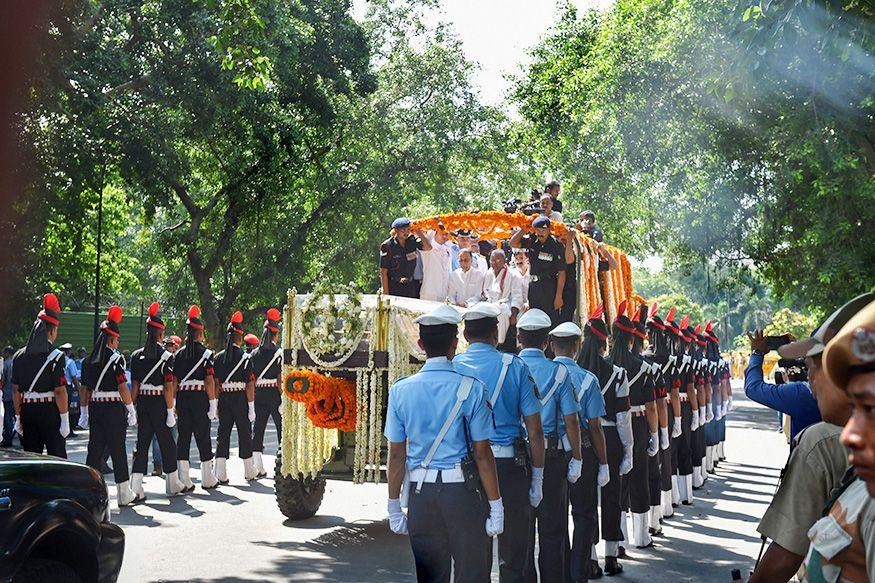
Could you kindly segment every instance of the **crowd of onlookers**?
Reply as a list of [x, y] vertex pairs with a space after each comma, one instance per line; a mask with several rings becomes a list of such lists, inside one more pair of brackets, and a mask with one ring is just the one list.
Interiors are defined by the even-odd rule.
[[[782, 472], [778, 489], [758, 528], [764, 542], [771, 541], [758, 561], [749, 582], [785, 582], [796, 576], [805, 581], [864, 581], [875, 580], [875, 465], [875, 326], [875, 293], [867, 293], [853, 299], [838, 309], [804, 340], [789, 337], [766, 337], [760, 330], [750, 334], [751, 354], [745, 373], [745, 392], [748, 397], [790, 418], [790, 456]], [[765, 382], [763, 372], [763, 357], [772, 350], [777, 351], [784, 374], [777, 375], [777, 384]]]

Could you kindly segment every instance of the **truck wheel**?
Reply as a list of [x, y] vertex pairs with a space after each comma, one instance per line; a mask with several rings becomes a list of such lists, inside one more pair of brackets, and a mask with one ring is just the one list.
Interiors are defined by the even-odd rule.
[[303, 520], [314, 516], [320, 507], [324, 495], [326, 482], [322, 475], [315, 478], [304, 478], [301, 474], [297, 479], [290, 477], [284, 477], [281, 473], [281, 456], [277, 454], [275, 469], [275, 484], [277, 503], [280, 510], [287, 518], [294, 520]]
[[81, 580], [75, 571], [65, 564], [57, 561], [42, 559], [28, 559], [23, 566], [12, 578], [12, 583], [44, 583], [50, 581], [54, 583], [80, 583]]

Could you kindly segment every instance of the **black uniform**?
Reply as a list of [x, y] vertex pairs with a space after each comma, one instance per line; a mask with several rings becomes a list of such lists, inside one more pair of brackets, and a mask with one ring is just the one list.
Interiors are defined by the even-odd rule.
[[[221, 390], [218, 405], [219, 423], [217, 441], [216, 458], [229, 458], [231, 430], [236, 425], [238, 435], [239, 457], [245, 460], [253, 456], [251, 424], [248, 417], [248, 405], [245, 384], [255, 379], [249, 354], [244, 353], [241, 347], [233, 345], [231, 347], [218, 353], [215, 362], [215, 374], [217, 383], [221, 383]], [[230, 355], [225, 356], [230, 350]]]
[[619, 469], [624, 455], [624, 448], [617, 429], [617, 415], [630, 410], [630, 403], [626, 373], [621, 367], [614, 367], [619, 369], [618, 373], [603, 391], [606, 413], [602, 420], [603, 429], [605, 436], [607, 460], [610, 472], [610, 480], [601, 490], [601, 517], [602, 539], [608, 542], [618, 542], [623, 540], [624, 536], [620, 526], [621, 516], [621, 501], [622, 479], [619, 473]]
[[282, 422], [279, 408], [281, 403], [281, 398], [278, 383], [281, 367], [282, 357], [281, 350], [273, 345], [262, 345], [251, 353], [251, 367], [256, 381], [255, 398], [256, 417], [252, 448], [256, 452], [263, 452], [263, 440], [268, 421], [272, 418], [275, 424], [278, 440], [281, 435], [281, 426]]
[[178, 419], [177, 460], [188, 462], [190, 454], [190, 445], [193, 432], [198, 448], [201, 462], [213, 460], [213, 453], [211, 444], [209, 410], [209, 401], [204, 384], [205, 377], [214, 375], [213, 353], [199, 342], [190, 341], [175, 354], [173, 372], [177, 382], [176, 404]]
[[633, 444], [633, 468], [623, 479], [623, 491], [622, 496], [624, 509], [629, 509], [635, 514], [650, 512], [648, 446], [650, 437], [650, 433], [645, 411], [646, 405], [655, 401], [654, 382], [649, 369], [649, 365], [639, 357], [632, 355], [626, 372], [630, 380], [630, 398], [632, 422]]
[[[59, 432], [61, 419], [59, 410], [54, 400], [54, 390], [59, 387], [65, 387], [67, 382], [65, 374], [65, 360], [63, 352], [54, 348], [48, 343], [49, 350], [45, 352], [28, 353], [24, 347], [16, 352], [13, 358], [12, 383], [22, 395], [23, 401], [21, 405], [21, 421], [23, 432], [20, 439], [24, 450], [30, 452], [41, 453], [45, 450], [47, 454], [66, 459], [65, 439]], [[43, 369], [38, 378], [34, 380], [41, 368]], [[51, 358], [47, 366], [42, 366]]]
[[683, 352], [678, 355], [678, 363], [680, 385], [679, 390], [681, 405], [681, 414], [682, 434], [676, 439], [677, 451], [677, 466], [679, 476], [691, 476], [693, 471], [692, 454], [692, 434], [691, 430], [692, 416], [692, 408], [687, 396], [687, 390], [690, 384], [695, 385], [695, 376], [688, 354]]
[[173, 381], [173, 357], [156, 342], [154, 348], [155, 357], [146, 357], [146, 351], [142, 348], [134, 352], [131, 357], [131, 379], [140, 383], [136, 404], [138, 422], [137, 442], [133, 458], [132, 469], [133, 474], [146, 474], [149, 449], [153, 435], [157, 438], [165, 472], [169, 474], [177, 470], [176, 447], [171, 432], [171, 428], [167, 427], [167, 407], [164, 394], [164, 382]]
[[[661, 448], [657, 456], [658, 477], [651, 475], [651, 506], [661, 504], [661, 492], [672, 490], [671, 478], [673, 474], [672, 463], [672, 441], [669, 436], [668, 448]], [[671, 435], [674, 418], [673, 412], [669, 398], [669, 392], [673, 384], [673, 374], [672, 365], [668, 354], [653, 356], [652, 362], [659, 367], [655, 384], [656, 398], [664, 400], [667, 408], [668, 434]], [[651, 471], [655, 466], [651, 464]]]
[[129, 477], [126, 448], [127, 410], [119, 392], [119, 385], [127, 383], [125, 360], [121, 354], [105, 346], [99, 362], [95, 363], [87, 359], [83, 363], [81, 382], [92, 392], [89, 407], [89, 437], [87, 459], [86, 463], [93, 468], [98, 469], [103, 466], [104, 450], [108, 447], [112, 460], [115, 483], [120, 484], [128, 481]]
[[413, 277], [417, 259], [417, 251], [423, 250], [423, 242], [418, 238], [410, 235], [402, 246], [395, 236], [383, 241], [380, 248], [380, 268], [388, 269], [389, 289], [389, 294], [404, 297], [418, 298], [421, 284]]
[[566, 271], [565, 252], [564, 246], [551, 234], [543, 244], [535, 234], [528, 233], [522, 237], [520, 243], [521, 247], [528, 249], [530, 265], [531, 282], [529, 286], [528, 297], [529, 307], [541, 309], [550, 317], [554, 325], [560, 324], [560, 315], [554, 308], [554, 304], [558, 282], [558, 273]]

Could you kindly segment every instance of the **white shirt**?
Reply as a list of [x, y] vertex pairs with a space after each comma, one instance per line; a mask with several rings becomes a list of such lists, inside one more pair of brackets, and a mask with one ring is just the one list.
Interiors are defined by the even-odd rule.
[[449, 299], [451, 304], [463, 306], [473, 305], [479, 301], [483, 291], [484, 273], [472, 266], [466, 272], [461, 268], [456, 270], [450, 275], [449, 286]]
[[432, 239], [431, 243], [432, 249], [428, 251], [423, 250], [421, 254], [423, 266], [423, 279], [420, 294], [420, 299], [435, 301], [445, 301], [449, 292], [449, 279], [451, 267], [451, 243], [447, 241], [441, 245]]
[[518, 268], [514, 268], [514, 272], [521, 281], [521, 287], [522, 291], [523, 303], [528, 303], [528, 294], [529, 286], [531, 282], [531, 276], [530, 269], [527, 270], [525, 274], [521, 273]]
[[523, 295], [523, 282], [518, 272], [509, 269], [506, 267], [498, 274], [491, 268], [487, 273], [484, 280], [484, 290], [488, 300], [493, 303], [501, 303], [505, 304], [510, 308], [516, 308], [521, 311], [525, 302], [525, 298]]

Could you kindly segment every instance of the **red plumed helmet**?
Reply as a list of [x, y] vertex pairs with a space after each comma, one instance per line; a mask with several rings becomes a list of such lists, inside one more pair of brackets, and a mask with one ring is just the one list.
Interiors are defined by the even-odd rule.
[[709, 333], [713, 331], [713, 322], [709, 320], [705, 328], [705, 331]]
[[276, 308], [272, 308], [268, 310], [266, 315], [268, 320], [278, 321], [281, 317], [280, 311]]
[[118, 305], [113, 305], [108, 312], [107, 320], [113, 322], [117, 324], [121, 321], [123, 316], [122, 310]]
[[43, 308], [46, 310], [50, 310], [56, 313], [60, 312], [59, 302], [54, 293], [48, 293], [43, 296]]
[[201, 313], [199, 307], [196, 305], [192, 305], [189, 310], [188, 313], [188, 318], [190, 319], [195, 318], [199, 318]]
[[682, 330], [686, 330], [688, 327], [690, 323], [690, 318], [689, 314], [688, 314], [683, 317], [679, 327]]
[[658, 312], [659, 307], [658, 303], [654, 302], [651, 307], [649, 317], [652, 318], [656, 316]]
[[232, 315], [231, 322], [234, 323], [238, 323], [236, 324], [242, 323], [243, 319], [242, 313], [239, 311], [234, 311], [236, 312]]
[[702, 329], [702, 325], [700, 323], [699, 326], [698, 324], [694, 330], [694, 332], [697, 336], [698, 335], [701, 333]]
[[596, 319], [601, 318], [604, 312], [604, 307], [603, 303], [600, 303], [596, 308], [594, 312], [590, 315], [589, 319]]
[[148, 309], [149, 317], [153, 317], [157, 316], [160, 311], [160, 304], [156, 301], [151, 303]]
[[639, 306], [636, 310], [632, 318], [630, 319], [634, 322], [635, 322], [639, 321], [641, 313], [641, 307]]
[[625, 316], [627, 311], [628, 304], [628, 300], [623, 300], [620, 304], [617, 309], [617, 317]]
[[673, 322], [676, 311], [675, 307], [671, 307], [665, 319], [666, 321]]

